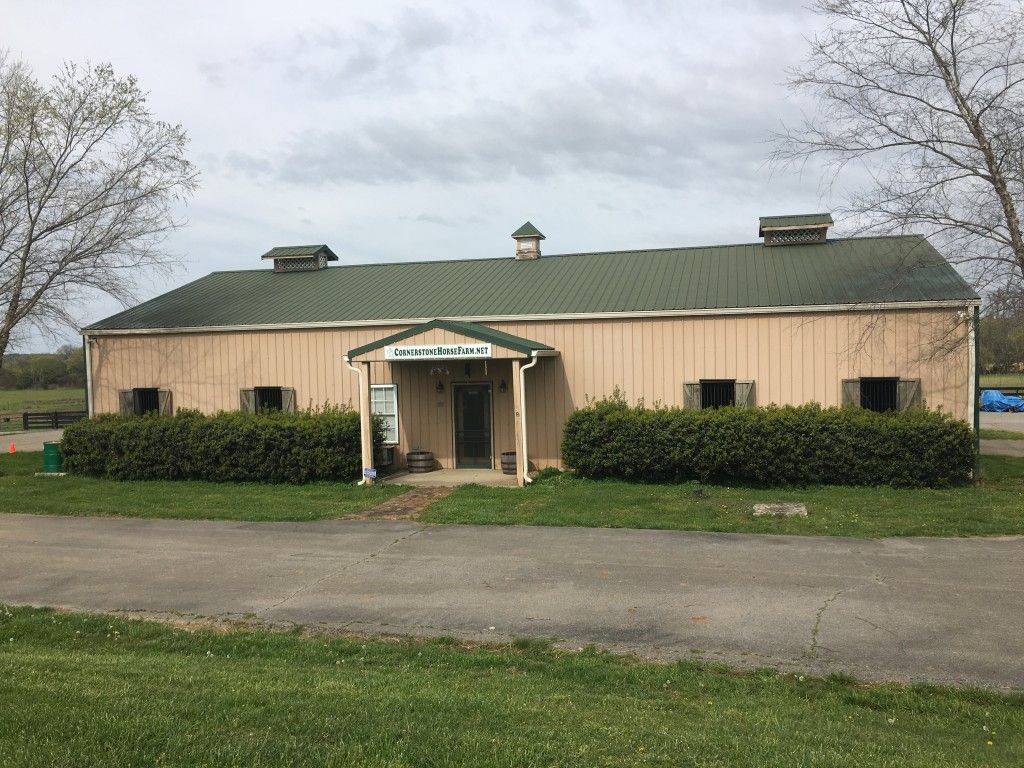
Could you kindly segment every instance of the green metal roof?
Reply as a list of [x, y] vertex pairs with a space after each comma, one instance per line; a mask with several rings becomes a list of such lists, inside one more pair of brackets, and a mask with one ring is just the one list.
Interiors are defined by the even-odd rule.
[[390, 345], [432, 329], [440, 328], [472, 338], [526, 354], [536, 351], [553, 351], [551, 346], [507, 333], [476, 323], [436, 319], [429, 322], [416, 325], [408, 329], [356, 348], [350, 350], [348, 354], [350, 358]]
[[528, 221], [513, 233], [512, 233], [511, 237], [515, 238], [522, 237], [537, 237], [540, 239], [547, 239], [531, 222]]
[[418, 322], [435, 318], [470, 319], [513, 316], [686, 311], [900, 302], [973, 301], [978, 296], [922, 236], [834, 239], [823, 243], [766, 247], [760, 242], [752, 244], [557, 255], [527, 261], [511, 258], [414, 262], [343, 266], [314, 271], [289, 273], [264, 270], [216, 272], [89, 326], [86, 330], [194, 328], [199, 327], [365, 322], [395, 320]]
[[788, 228], [804, 226], [808, 227], [831, 226], [834, 222], [830, 213], [824, 213], [759, 217], [759, 226], [758, 237], [764, 236], [764, 229]]
[[278, 247], [272, 248], [260, 258], [265, 259], [316, 257], [322, 254], [326, 255], [327, 261], [337, 261], [339, 257], [325, 244], [319, 244], [315, 245], [309, 245]]

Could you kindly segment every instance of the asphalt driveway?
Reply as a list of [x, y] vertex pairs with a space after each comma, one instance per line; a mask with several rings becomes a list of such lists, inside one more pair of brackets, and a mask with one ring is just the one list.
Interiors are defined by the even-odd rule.
[[0, 601], [160, 616], [211, 616], [285, 622], [363, 633], [451, 635], [470, 640], [500, 641], [516, 637], [555, 638], [570, 648], [592, 643], [657, 658], [707, 658], [745, 666], [774, 666], [817, 673], [839, 670], [867, 679], [928, 680], [1024, 689], [1024, 592], [1021, 588], [1024, 538], [871, 540], [625, 530], [515, 527], [423, 526], [411, 522], [339, 521], [297, 524], [56, 517], [5, 514], [0, 517]]

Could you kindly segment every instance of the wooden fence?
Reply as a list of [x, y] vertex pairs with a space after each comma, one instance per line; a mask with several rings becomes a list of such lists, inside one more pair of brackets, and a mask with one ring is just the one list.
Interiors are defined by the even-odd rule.
[[59, 411], [37, 412], [23, 412], [22, 417], [23, 430], [38, 429], [58, 429], [83, 419], [87, 417], [87, 411]]

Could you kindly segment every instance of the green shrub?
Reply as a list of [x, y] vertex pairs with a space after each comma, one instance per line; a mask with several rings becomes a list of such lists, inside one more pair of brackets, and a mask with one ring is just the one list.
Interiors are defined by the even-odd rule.
[[858, 408], [825, 408], [815, 405], [750, 409], [728, 408], [713, 410], [646, 409], [642, 406], [630, 407], [620, 398], [611, 398], [573, 412], [565, 426], [562, 445], [563, 462], [583, 476], [648, 482], [729, 481], [767, 486], [824, 484], [843, 485], [887, 485], [903, 487], [942, 487], [969, 481], [974, 463], [974, 439], [967, 424], [943, 414], [920, 409], [882, 414]]
[[[293, 414], [222, 412], [208, 417], [196, 411], [180, 410], [173, 416], [148, 415], [144, 417], [105, 415], [75, 423], [65, 429], [62, 444], [65, 466], [71, 473], [122, 480], [183, 479], [227, 482], [303, 483], [321, 480], [354, 480], [361, 475], [360, 416], [350, 409], [329, 408]], [[376, 423], [375, 439], [378, 446], [383, 439], [382, 424]]]

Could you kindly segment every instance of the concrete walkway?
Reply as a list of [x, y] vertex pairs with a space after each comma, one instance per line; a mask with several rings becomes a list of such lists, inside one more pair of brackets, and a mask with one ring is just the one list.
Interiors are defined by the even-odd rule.
[[285, 622], [363, 633], [452, 635], [471, 640], [502, 641], [517, 637], [555, 638], [571, 648], [589, 643], [657, 658], [707, 658], [745, 666], [772, 666], [818, 673], [839, 669], [865, 679], [930, 680], [1024, 689], [1024, 591], [1021, 587], [1024, 538], [867, 540], [596, 529], [419, 525], [413, 522], [343, 521], [298, 524], [86, 518], [0, 515], [0, 601], [163, 616], [211, 616]]

